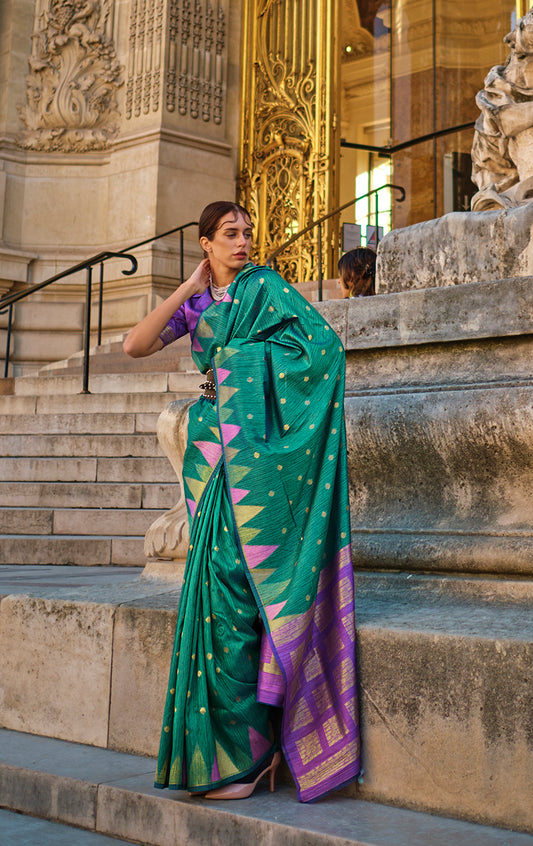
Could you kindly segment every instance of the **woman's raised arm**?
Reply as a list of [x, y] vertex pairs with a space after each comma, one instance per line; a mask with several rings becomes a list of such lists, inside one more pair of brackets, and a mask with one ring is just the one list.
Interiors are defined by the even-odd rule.
[[162, 331], [172, 316], [192, 295], [204, 293], [209, 284], [210, 273], [208, 259], [204, 259], [198, 266], [189, 278], [142, 320], [130, 330], [123, 343], [124, 352], [133, 358], [148, 356], [163, 348], [163, 343], [159, 336]]

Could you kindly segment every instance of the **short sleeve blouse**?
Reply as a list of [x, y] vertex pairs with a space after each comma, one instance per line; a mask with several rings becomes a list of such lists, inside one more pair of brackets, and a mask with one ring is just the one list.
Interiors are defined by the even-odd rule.
[[189, 333], [192, 339], [199, 319], [202, 313], [213, 301], [209, 288], [202, 294], [198, 294], [194, 295], [183, 304], [180, 307], [172, 316], [162, 331], [159, 336], [165, 346], [182, 337]]

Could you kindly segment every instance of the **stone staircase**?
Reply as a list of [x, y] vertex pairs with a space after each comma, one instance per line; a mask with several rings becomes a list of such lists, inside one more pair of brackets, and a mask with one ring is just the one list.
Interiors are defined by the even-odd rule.
[[[461, 286], [424, 301], [425, 292], [385, 296], [369, 302], [332, 304], [326, 315], [349, 349], [347, 391], [348, 444], [354, 493], [371, 492], [355, 510], [356, 608], [364, 775], [362, 781], [310, 808], [297, 805], [287, 770], [274, 797], [262, 791], [247, 802], [221, 805], [153, 789], [152, 780], [180, 583], [159, 582], [123, 565], [143, 565], [141, 528], [179, 498], [174, 475], [153, 438], [158, 414], [170, 400], [196, 395], [199, 375], [192, 375], [187, 343], [174, 345], [148, 360], [129, 361], [116, 341], [92, 353], [90, 395], [81, 395], [80, 356], [4, 385], [0, 403], [1, 518], [9, 533], [1, 539], [0, 614], [0, 806], [149, 846], [234, 846], [283, 842], [294, 846], [533, 846], [531, 722], [532, 587], [526, 529], [498, 525], [497, 497], [490, 498], [486, 533], [496, 557], [472, 552], [470, 539], [484, 522], [455, 524], [454, 501], [430, 462], [408, 445], [413, 426], [400, 427], [401, 415], [413, 408], [439, 444], [439, 426], [459, 418], [452, 432], [469, 431], [459, 414], [471, 413], [477, 444], [503, 412], [483, 391], [501, 392], [506, 384], [520, 399], [527, 379], [517, 352], [530, 336], [530, 322], [504, 321], [510, 338], [494, 340], [500, 359], [487, 355], [487, 302], [479, 304], [485, 320], [473, 321], [473, 295]], [[491, 465], [476, 460], [460, 481], [481, 492]], [[69, 546], [80, 551], [76, 562], [59, 554]], [[500, 318], [506, 298], [490, 295]], [[33, 567], [17, 566], [25, 548]], [[418, 475], [410, 487], [409, 455]], [[524, 403], [512, 420], [524, 421]], [[399, 460], [392, 475], [391, 454]], [[507, 398], [504, 413], [515, 409]], [[478, 408], [487, 409], [487, 425]], [[436, 345], [434, 323], [441, 334]]]
[[170, 401], [196, 395], [199, 376], [194, 370], [187, 338], [148, 359], [131, 360], [123, 353], [118, 339], [91, 351], [90, 394], [81, 393], [81, 353], [43, 368], [39, 373], [6, 380], [0, 400], [0, 562], [15, 564], [115, 565], [144, 566], [143, 550], [144, 534], [153, 521], [176, 502], [178, 495], [176, 477], [154, 436], [158, 415]]

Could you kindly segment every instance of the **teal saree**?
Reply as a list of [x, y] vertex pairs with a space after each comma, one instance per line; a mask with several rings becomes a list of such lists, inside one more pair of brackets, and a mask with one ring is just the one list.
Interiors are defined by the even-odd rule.
[[311, 801], [355, 779], [359, 772], [359, 737], [355, 674], [355, 639], [345, 435], [343, 415], [344, 350], [336, 334], [315, 309], [271, 269], [248, 265], [237, 277], [222, 301], [211, 304], [199, 318], [191, 350], [201, 372], [213, 368], [217, 389], [216, 405], [203, 397], [191, 407], [183, 476], [190, 519], [190, 544], [175, 638], [155, 786], [202, 792], [241, 778], [254, 770], [275, 748], [269, 721], [269, 706], [283, 707], [281, 744], [302, 801]]

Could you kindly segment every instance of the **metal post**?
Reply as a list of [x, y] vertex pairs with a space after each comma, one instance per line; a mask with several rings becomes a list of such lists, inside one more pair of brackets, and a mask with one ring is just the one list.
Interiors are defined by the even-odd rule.
[[379, 190], [382, 190], [378, 188], [374, 194], [375, 212], [375, 217], [376, 239], [376, 251], [378, 244], [379, 240], [378, 227], [378, 202]]
[[100, 262], [99, 292], [98, 311], [98, 326], [97, 343], [99, 347], [101, 345], [102, 335], [102, 325], [103, 303], [103, 292], [104, 270], [104, 266], [103, 262]]
[[184, 280], [184, 236], [183, 229], [180, 229], [179, 236], [180, 234], [180, 284], [183, 284]]
[[323, 298], [323, 282], [322, 259], [322, 225], [320, 222], [318, 225], [318, 247], [317, 251], [318, 269], [318, 294], [319, 302], [322, 302]]
[[10, 303], [8, 310], [8, 324], [7, 329], [6, 352], [5, 357], [4, 378], [8, 377], [9, 362], [10, 356], [10, 347], [12, 327], [13, 303]]
[[84, 349], [83, 374], [83, 382], [82, 393], [90, 393], [88, 388], [89, 382], [89, 361], [90, 339], [91, 311], [92, 268], [92, 266], [87, 266], [87, 273], [86, 285], [85, 324]]

